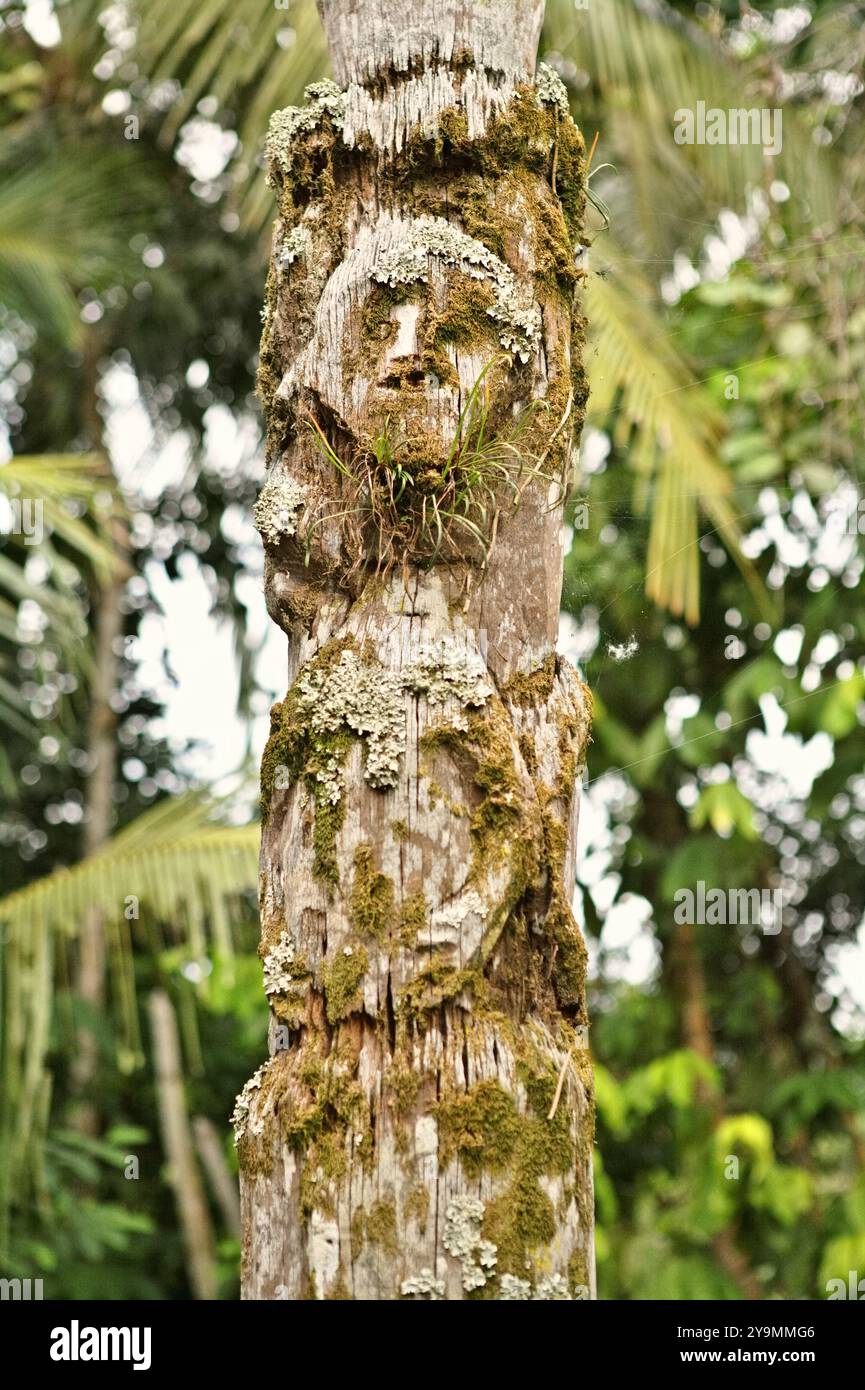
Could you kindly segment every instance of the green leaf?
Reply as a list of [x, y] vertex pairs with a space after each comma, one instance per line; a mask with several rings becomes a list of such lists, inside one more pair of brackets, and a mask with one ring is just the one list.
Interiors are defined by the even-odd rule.
[[[826, 1245], [821, 1262], [819, 1280], [824, 1289], [830, 1280], [842, 1280], [844, 1292], [837, 1290], [821, 1292], [820, 1297], [830, 1296], [849, 1298], [849, 1280], [851, 1271], [854, 1275], [854, 1286], [860, 1278], [865, 1278], [865, 1233], [851, 1235], [846, 1235], [833, 1239]], [[862, 1296], [857, 1291], [857, 1298]]]
[[718, 1070], [703, 1057], [689, 1049], [680, 1049], [653, 1061], [630, 1077], [625, 1087], [628, 1105], [638, 1113], [649, 1113], [663, 1103], [669, 1103], [681, 1110], [687, 1110], [693, 1103], [698, 1082], [714, 1091], [718, 1085]]
[[685, 887], [693, 887], [701, 880], [712, 888], [727, 889], [739, 888], [745, 882], [756, 882], [763, 849], [759, 841], [742, 842], [739, 838], [724, 840], [715, 834], [694, 834], [681, 845], [676, 847], [665, 861], [659, 884], [659, 898], [666, 903], [673, 903], [677, 892]]
[[624, 1135], [627, 1129], [627, 1112], [628, 1108], [626, 1091], [615, 1078], [609, 1070], [597, 1062], [594, 1068], [595, 1094], [599, 1117], [602, 1123], [608, 1127], [613, 1134], [620, 1136]]
[[817, 707], [813, 712], [815, 727], [823, 730], [837, 740], [844, 739], [862, 727], [858, 712], [865, 695], [865, 674], [857, 668], [850, 676], [828, 689], [822, 700], [818, 697], [815, 703]]
[[712, 762], [716, 751], [723, 747], [726, 739], [726, 733], [717, 729], [714, 719], [707, 713], [700, 711], [694, 716], [684, 721], [682, 727], [682, 743], [675, 746], [675, 751], [678, 759], [691, 767], [696, 767]]
[[[161, 802], [118, 833], [96, 853], [72, 867], [59, 870], [0, 899], [0, 925], [5, 943], [0, 962], [0, 995], [6, 1003], [0, 1035], [0, 1072], [5, 1080], [0, 1100], [0, 1145], [6, 1162], [0, 1185], [0, 1207], [9, 1199], [10, 1187], [23, 1181], [43, 1138], [49, 1084], [48, 1053], [54, 995], [55, 959], [64, 941], [77, 936], [86, 912], [97, 908], [104, 916], [115, 957], [116, 974], [122, 979], [132, 979], [129, 933], [112, 931], [124, 918], [126, 899], [135, 896], [152, 923], [164, 923], [181, 935], [190, 922], [211, 920], [215, 893], [224, 902], [256, 889], [258, 865], [259, 825], [233, 826], [219, 823], [220, 804], [197, 792]], [[127, 1037], [137, 1037], [137, 1003], [130, 989], [120, 1001]], [[66, 1138], [62, 1150], [64, 1161], [82, 1167], [93, 1160], [94, 1147], [80, 1144], [76, 1153]], [[99, 1158], [114, 1151], [100, 1145]]]
[[752, 840], [758, 838], [754, 822], [754, 807], [731, 780], [704, 788], [689, 817], [690, 823], [698, 829], [708, 824], [723, 838], [735, 832], [744, 838]]
[[760, 1179], [768, 1172], [774, 1163], [774, 1149], [771, 1125], [760, 1115], [749, 1112], [725, 1117], [719, 1124], [715, 1132], [714, 1141], [717, 1161], [721, 1161], [728, 1154], [739, 1156], [742, 1149], [747, 1150], [751, 1162], [752, 1172]]

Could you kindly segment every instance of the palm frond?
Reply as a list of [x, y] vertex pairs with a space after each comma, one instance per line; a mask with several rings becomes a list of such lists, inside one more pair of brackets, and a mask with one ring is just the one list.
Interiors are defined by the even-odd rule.
[[75, 937], [83, 913], [94, 908], [105, 914], [122, 916], [125, 900], [132, 896], [145, 903], [158, 921], [171, 922], [189, 905], [207, 912], [212, 876], [217, 869], [222, 893], [242, 892], [255, 884], [259, 829], [256, 824], [234, 827], [214, 820], [215, 804], [194, 792], [161, 803], [110, 839], [99, 851], [70, 868], [60, 869], [0, 899], [0, 921], [6, 925], [8, 941], [31, 940], [41, 931]]
[[239, 896], [254, 889], [257, 876], [259, 825], [233, 826], [218, 822], [219, 805], [206, 795], [191, 793], [157, 805], [105, 844], [98, 852], [73, 867], [59, 870], [0, 899], [0, 998], [3, 1002], [0, 1069], [3, 1096], [0, 1100], [0, 1223], [10, 1191], [19, 1186], [25, 1169], [43, 1134], [52, 1080], [48, 1056], [54, 1020], [54, 982], [64, 961], [67, 943], [78, 935], [85, 915], [95, 909], [102, 914], [112, 951], [115, 991], [128, 1036], [137, 1036], [130, 933], [130, 906], [147, 918], [150, 937], [156, 924], [168, 924], [175, 940], [185, 940], [193, 952], [204, 950], [207, 923], [217, 949], [231, 951], [232, 939], [227, 906]]
[[140, 261], [128, 244], [144, 205], [153, 200], [155, 185], [148, 162], [128, 149], [109, 150], [99, 147], [76, 147], [74, 159], [62, 152], [45, 154], [26, 121], [4, 132], [0, 140], [0, 175], [3, 181], [3, 197], [0, 201], [0, 303], [50, 339], [68, 345], [79, 341], [82, 330], [77, 292], [84, 286], [110, 285], [140, 268]]
[[[123, 506], [102, 455], [93, 453], [73, 455], [16, 456], [0, 465], [0, 534], [5, 539], [0, 555], [0, 728], [11, 729], [34, 742], [46, 732], [42, 714], [35, 714], [20, 690], [14, 654], [21, 641], [20, 618], [26, 604], [39, 614], [40, 652], [47, 643], [61, 656], [68, 670], [86, 678], [92, 671], [92, 651], [88, 636], [84, 602], [84, 575], [91, 575], [97, 584], [105, 584], [123, 568], [112, 534], [112, 527], [123, 515]], [[30, 535], [16, 534], [6, 514], [15, 506], [27, 506]]]
[[[790, 211], [806, 227], [830, 223], [836, 213], [839, 175], [834, 154], [814, 142], [811, 128], [794, 107], [781, 104], [774, 90], [774, 75], [745, 60], [734, 60], [711, 34], [662, 0], [608, 0], [576, 11], [570, 0], [547, 0], [544, 41], [577, 64], [593, 82], [611, 122], [616, 153], [637, 191], [636, 203], [649, 206], [640, 226], [651, 244], [659, 231], [685, 226], [690, 206], [744, 208], [749, 192], [764, 185], [767, 164], [760, 145], [674, 143], [675, 112], [696, 107], [697, 102], [726, 111], [747, 108], [783, 109], [783, 147], [771, 161], [772, 177], [786, 181], [793, 192]], [[650, 195], [664, 189], [663, 204]]]
[[112, 519], [123, 514], [124, 508], [118, 496], [115, 483], [102, 454], [93, 452], [84, 454], [16, 455], [0, 465], [0, 492], [10, 501], [25, 499], [41, 503], [42, 526], [45, 533], [66, 542], [78, 559], [91, 567], [96, 578], [103, 581], [117, 572], [120, 560], [110, 534]]
[[694, 624], [699, 618], [699, 550], [698, 517], [701, 512], [713, 523], [759, 597], [763, 593], [752, 567], [741, 553], [730, 477], [718, 457], [725, 430], [724, 417], [710, 401], [675, 348], [663, 319], [654, 311], [652, 290], [608, 239], [603, 250], [613, 270], [611, 276], [590, 275], [585, 299], [590, 329], [588, 366], [591, 387], [589, 421], [608, 429], [614, 441], [626, 450], [634, 473], [637, 505], [651, 514], [646, 591], [655, 603]]
[[275, 108], [302, 103], [304, 87], [327, 73], [329, 66], [324, 36], [314, 0], [295, 0], [290, 10], [253, 0], [141, 0], [136, 6], [139, 22], [135, 58], [141, 70], [154, 83], [170, 78], [180, 83], [180, 94], [165, 116], [162, 139], [171, 143], [203, 97], [215, 97], [222, 112], [241, 113], [236, 129], [243, 148], [242, 202], [247, 225], [261, 228], [272, 215], [272, 196], [265, 184], [261, 151], [270, 115]]

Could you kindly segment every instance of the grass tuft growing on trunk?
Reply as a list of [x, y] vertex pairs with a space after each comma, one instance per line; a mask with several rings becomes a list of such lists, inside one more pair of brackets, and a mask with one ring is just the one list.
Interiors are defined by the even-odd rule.
[[[436, 563], [472, 560], [486, 566], [494, 545], [503, 508], [516, 509], [527, 486], [534, 480], [550, 482], [543, 468], [545, 457], [529, 451], [524, 436], [537, 411], [550, 409], [547, 401], [534, 400], [506, 426], [495, 428], [488, 376], [495, 360], [479, 374], [463, 406], [452, 442], [445, 452], [438, 434], [419, 432], [410, 436], [400, 431], [388, 415], [377, 434], [362, 441], [347, 460], [340, 457], [319, 422], [311, 414], [306, 419], [316, 447], [343, 480], [342, 510], [335, 514], [345, 519], [346, 542], [356, 570], [373, 558], [376, 573], [387, 574], [398, 564], [410, 562], [428, 567]], [[312, 524], [307, 537], [308, 552], [316, 524], [335, 518], [331, 514]]]

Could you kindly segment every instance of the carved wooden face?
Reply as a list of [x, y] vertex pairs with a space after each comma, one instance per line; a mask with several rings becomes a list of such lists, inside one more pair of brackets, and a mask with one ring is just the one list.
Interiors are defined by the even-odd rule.
[[398, 413], [401, 433], [409, 440], [424, 435], [446, 455], [467, 395], [489, 362], [501, 355], [507, 334], [528, 354], [535, 307], [523, 301], [511, 271], [481, 245], [439, 219], [398, 219], [385, 214], [331, 274], [323, 290], [310, 340], [283, 381], [279, 393], [288, 399], [297, 392], [314, 395], [356, 442], [368, 438], [370, 430]]

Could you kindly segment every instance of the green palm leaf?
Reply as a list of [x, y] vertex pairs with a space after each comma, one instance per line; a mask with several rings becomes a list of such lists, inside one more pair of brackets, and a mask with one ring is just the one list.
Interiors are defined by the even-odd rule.
[[[23, 605], [32, 604], [41, 615], [42, 642], [56, 649], [69, 671], [86, 676], [92, 672], [92, 655], [84, 609], [84, 575], [92, 575], [97, 584], [107, 583], [123, 566], [111, 531], [124, 514], [103, 456], [93, 453], [74, 455], [16, 456], [0, 465], [0, 665], [0, 726], [12, 729], [35, 742], [46, 731], [43, 718], [32, 714], [29, 703], [20, 692], [15, 650], [20, 644], [19, 620]], [[9, 517], [2, 518], [16, 504], [40, 508], [27, 514], [31, 526], [38, 518], [40, 535], [7, 535]]]
[[752, 566], [741, 553], [731, 479], [718, 457], [725, 430], [724, 418], [707, 397], [671, 341], [665, 323], [654, 310], [652, 287], [635, 272], [611, 239], [604, 240], [604, 253], [613, 275], [590, 275], [585, 299], [590, 328], [588, 363], [591, 389], [588, 422], [609, 429], [613, 439], [626, 453], [636, 476], [635, 500], [651, 517], [645, 592], [655, 603], [694, 624], [699, 618], [699, 513], [706, 515], [721, 535], [758, 597], [766, 601]]
[[[261, 228], [272, 215], [272, 197], [265, 184], [260, 150], [272, 110], [302, 101], [304, 87], [328, 71], [328, 58], [321, 24], [313, 0], [296, 0], [289, 9], [254, 0], [138, 0], [139, 23], [135, 60], [151, 81], [178, 80], [181, 94], [165, 115], [162, 139], [171, 143], [203, 97], [214, 97], [223, 112], [238, 113], [237, 131], [243, 150], [241, 192], [246, 222]], [[104, 6], [90, 0], [95, 16]]]
[[0, 1148], [4, 1156], [0, 1182], [0, 1216], [44, 1132], [51, 1084], [48, 1054], [54, 1010], [54, 981], [68, 941], [76, 937], [85, 914], [95, 908], [102, 913], [112, 948], [115, 989], [128, 1038], [138, 1037], [128, 913], [134, 898], [151, 924], [167, 924], [175, 939], [185, 940], [193, 951], [204, 949], [207, 923], [216, 948], [230, 952], [232, 943], [227, 904], [256, 887], [259, 833], [258, 824], [232, 826], [218, 821], [219, 804], [196, 792], [157, 805], [105, 844], [98, 852], [73, 867], [59, 870], [0, 899], [0, 999], [4, 1005], [0, 1027], [2, 1098], [0, 1105]]
[[[6, 925], [8, 941], [28, 940], [43, 931], [75, 937], [82, 914], [93, 907], [108, 915], [122, 916], [125, 899], [131, 895], [147, 903], [155, 918], [168, 923], [190, 905], [207, 913], [209, 888], [216, 871], [223, 894], [240, 893], [255, 885], [259, 825], [229, 826], [214, 820], [215, 804], [193, 792], [179, 798], [162, 802], [109, 840], [97, 853], [69, 868], [60, 869], [0, 899], [0, 921]], [[231, 947], [228, 937], [221, 945]]]
[[64, 541], [82, 562], [90, 566], [98, 579], [105, 580], [117, 571], [119, 559], [110, 534], [112, 518], [122, 515], [123, 509], [116, 492], [116, 485], [102, 454], [93, 452], [85, 454], [17, 455], [0, 465], [0, 492], [10, 501], [26, 498], [41, 503], [43, 533]]
[[[767, 162], [759, 145], [677, 145], [673, 137], [675, 112], [682, 108], [694, 110], [698, 101], [721, 110], [782, 107], [767, 73], [756, 62], [733, 60], [707, 31], [659, 0], [609, 0], [575, 11], [571, 0], [547, 0], [544, 41], [572, 60], [589, 76], [603, 104], [604, 117], [620, 167], [627, 166], [644, 245], [674, 249], [685, 232], [689, 243], [710, 229], [706, 215], [724, 206], [744, 210], [749, 193], [764, 186]], [[807, 229], [833, 221], [836, 214], [839, 178], [835, 156], [814, 142], [812, 131], [793, 106], [785, 106], [782, 119], [783, 143], [780, 154], [771, 159], [772, 177], [785, 180], [794, 193], [791, 211]]]
[[0, 176], [3, 182], [3, 196], [0, 200], [0, 302], [51, 340], [67, 345], [79, 342], [83, 328], [77, 294], [81, 287], [111, 285], [141, 268], [128, 243], [144, 205], [153, 201], [154, 185], [148, 163], [129, 149], [112, 150], [76, 145], [73, 157], [67, 152], [45, 153], [29, 120], [0, 136]]

